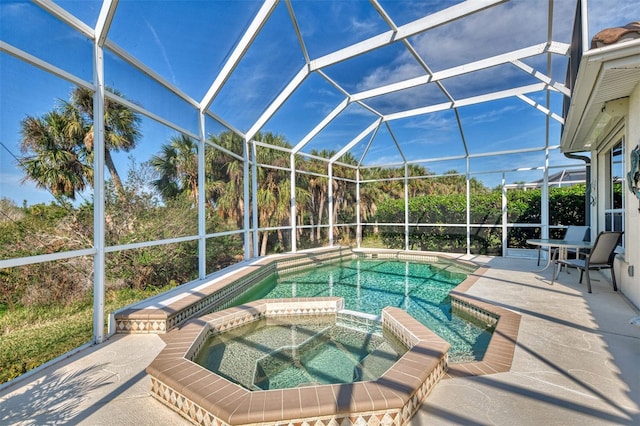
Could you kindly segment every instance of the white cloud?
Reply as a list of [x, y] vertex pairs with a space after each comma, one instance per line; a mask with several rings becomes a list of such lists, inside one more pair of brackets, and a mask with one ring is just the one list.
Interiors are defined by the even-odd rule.
[[457, 128], [457, 122], [449, 117], [446, 117], [441, 114], [429, 114], [422, 116], [417, 119], [406, 122], [403, 126], [405, 128], [413, 128], [435, 130], [442, 130], [449, 131], [453, 128]]
[[445, 68], [546, 41], [546, 22], [547, 16], [546, 1], [534, 0], [515, 0], [485, 10], [448, 24], [444, 25], [422, 34], [412, 39], [412, 43], [418, 52], [424, 57], [428, 64], [433, 63], [439, 69]]
[[377, 27], [376, 23], [369, 19], [367, 20], [360, 20], [352, 17], [349, 22], [351, 29], [356, 32], [363, 33], [372, 33]]
[[0, 173], [0, 187], [5, 188], [7, 188], [11, 186], [19, 184], [21, 177], [20, 175], [13, 173], [8, 173], [2, 172], [4, 173]]
[[[331, 104], [321, 100], [307, 99], [303, 104], [305, 110], [312, 110], [320, 114], [325, 115], [329, 114], [335, 107], [335, 104]], [[320, 120], [320, 118], [317, 119]]]
[[402, 158], [399, 153], [395, 155], [380, 156], [376, 156], [375, 152], [369, 151], [365, 157], [363, 163], [370, 166], [382, 166], [391, 164], [395, 164], [402, 163]]
[[[547, 1], [539, 0], [513, 0], [507, 3], [493, 7], [446, 25], [441, 26], [412, 38], [409, 41], [433, 71], [437, 71], [547, 41]], [[445, 88], [457, 99], [488, 93], [510, 87], [514, 84], [530, 84], [534, 80], [512, 65], [504, 65], [442, 81]], [[357, 90], [366, 90], [426, 74], [409, 51], [405, 50], [391, 61], [374, 69], [362, 77], [357, 86]], [[413, 108], [444, 101], [436, 98], [429, 100], [422, 93], [419, 97], [400, 92], [397, 96], [387, 95], [384, 100], [376, 100], [380, 108], [395, 108], [399, 110]], [[555, 1], [554, 8], [556, 25], [565, 24], [573, 18], [574, 4], [569, 1]]]
[[514, 106], [507, 106], [497, 110], [486, 110], [481, 114], [477, 114], [471, 117], [472, 121], [476, 124], [496, 121], [502, 118], [503, 114], [509, 113], [517, 109], [519, 109]]
[[154, 41], [160, 52], [166, 67], [170, 75], [170, 79], [173, 84], [176, 84], [176, 80], [174, 71], [170, 60], [167, 54], [167, 52], [162, 41], [154, 28], [147, 19], [143, 19]]
[[22, 182], [23, 177], [21, 174], [13, 173], [0, 173], [0, 198], [7, 198], [14, 201], [18, 205], [22, 205], [23, 200], [26, 200], [29, 205], [52, 202], [54, 198], [45, 190], [37, 188], [32, 181], [26, 181]]
[[0, 10], [2, 14], [3, 19], [24, 19], [33, 7], [33, 5], [26, 2], [0, 2]]
[[419, 66], [412, 57], [408, 60], [401, 56], [390, 64], [386, 64], [378, 67], [368, 74], [364, 76], [362, 80], [358, 83], [356, 87], [358, 91], [362, 91], [400, 81], [406, 80], [420, 75], [424, 75], [424, 69]]

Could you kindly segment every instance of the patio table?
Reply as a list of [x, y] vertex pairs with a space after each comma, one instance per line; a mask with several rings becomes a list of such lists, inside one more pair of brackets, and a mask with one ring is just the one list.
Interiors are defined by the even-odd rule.
[[589, 249], [592, 247], [592, 243], [588, 241], [574, 241], [558, 239], [527, 239], [526, 242], [531, 245], [542, 246], [549, 247], [549, 254], [546, 265], [541, 271], [548, 269], [552, 263], [552, 255], [551, 248], [555, 247], [558, 248], [558, 260], [563, 260], [567, 259], [567, 251], [571, 248], [576, 249], [579, 255], [580, 249]]

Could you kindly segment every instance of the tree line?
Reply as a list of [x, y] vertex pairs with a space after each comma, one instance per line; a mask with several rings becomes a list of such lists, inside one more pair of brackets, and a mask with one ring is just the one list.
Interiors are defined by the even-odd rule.
[[[62, 204], [76, 199], [77, 194], [91, 187], [93, 180], [94, 133], [93, 128], [93, 91], [83, 88], [72, 90], [69, 101], [60, 100], [53, 110], [39, 117], [27, 116], [21, 123], [21, 157], [18, 164], [24, 173], [24, 180], [34, 182], [39, 188], [46, 189]], [[242, 154], [243, 139], [229, 130], [216, 135], [209, 134], [205, 151], [205, 199], [208, 215], [214, 215], [231, 227], [242, 228], [245, 206], [243, 192], [244, 174], [241, 160], [229, 153]], [[198, 141], [180, 133], [163, 144], [156, 155], [141, 164], [146, 168], [145, 177], [133, 175], [132, 179], [149, 179], [162, 206], [181, 201], [197, 208], [199, 197], [198, 176]], [[120, 202], [127, 202], [141, 194], [131, 194], [131, 187], [126, 188], [112, 158], [113, 152], [129, 152], [135, 149], [142, 137], [140, 116], [122, 104], [105, 99], [105, 165], [110, 177], [107, 187], [107, 215], [117, 215], [121, 208]], [[289, 225], [291, 187], [289, 172], [289, 154], [282, 150], [267, 148], [261, 145], [257, 147], [256, 162], [274, 167], [258, 167], [257, 182], [258, 223], [263, 228]], [[311, 151], [311, 158], [297, 157], [296, 162], [296, 201], [298, 213], [297, 224], [310, 226], [315, 231], [308, 233], [309, 245], [317, 244], [323, 237], [321, 225], [327, 225], [329, 198], [328, 191], [327, 162], [319, 159], [333, 156], [335, 151]], [[404, 168], [364, 168], [362, 179], [384, 180], [361, 185], [360, 215], [363, 221], [374, 220], [378, 203], [385, 198], [404, 197]], [[334, 164], [333, 201], [333, 217], [342, 222], [354, 222], [356, 217], [355, 172], [353, 167], [358, 163], [348, 152], [339, 161], [345, 165]], [[408, 186], [409, 196], [460, 192], [466, 185], [464, 176], [446, 176], [432, 179], [411, 179]], [[284, 244], [282, 232], [276, 231], [276, 240], [270, 239], [272, 232], [266, 231], [261, 234], [260, 255], [281, 249]], [[284, 136], [267, 132], [257, 134], [254, 140], [276, 147], [293, 148]], [[419, 165], [409, 165], [410, 176], [428, 176], [433, 174]], [[486, 191], [481, 183], [472, 178], [473, 190]], [[120, 97], [125, 97], [115, 90], [110, 90]], [[128, 228], [126, 220], [121, 228]], [[142, 188], [144, 183], [138, 183], [137, 188]], [[117, 239], [112, 244], [122, 243]]]
[[[110, 246], [197, 235], [200, 191], [204, 191], [206, 234], [242, 229], [244, 225], [244, 181], [253, 179], [245, 174], [241, 157], [244, 142], [240, 136], [230, 131], [208, 135], [205, 147], [205, 186], [200, 189], [198, 181], [198, 141], [180, 133], [165, 141], [151, 158], [142, 161], [131, 158], [126, 176], [121, 177], [113, 160], [113, 152], [132, 152], [142, 139], [141, 116], [118, 102], [105, 99], [105, 167], [109, 174], [105, 190], [105, 224], [106, 244]], [[52, 205], [19, 206], [7, 199], [0, 200], [1, 257], [5, 259], [93, 247], [93, 200], [77, 203], [78, 194], [89, 192], [93, 181], [94, 136], [93, 91], [76, 87], [68, 101], [59, 101], [53, 110], [38, 117], [28, 116], [21, 122], [21, 156], [18, 162], [25, 179], [48, 191], [57, 199]], [[295, 158], [295, 193], [299, 249], [326, 244], [328, 218], [331, 213], [337, 223], [354, 223], [357, 213], [355, 174], [356, 159], [347, 152], [333, 168], [333, 210], [329, 211], [329, 183], [326, 160], [336, 153], [324, 150]], [[283, 135], [265, 132], [256, 135], [257, 189], [258, 227], [274, 229], [261, 231], [259, 237], [259, 255], [289, 250], [291, 188], [289, 143]], [[0, 270], [0, 304], [8, 306], [57, 302], [69, 303], [91, 290], [92, 260], [87, 256], [65, 262], [50, 262]], [[141, 288], [184, 283], [197, 277], [198, 249], [196, 240], [180, 243], [117, 251], [107, 254], [107, 285], [116, 288]], [[408, 192], [410, 199], [410, 223], [465, 223], [466, 177], [453, 171], [438, 177], [421, 165], [408, 165]], [[377, 223], [404, 223], [405, 168], [372, 167], [361, 170], [359, 214], [362, 222], [374, 225], [364, 227], [364, 238], [378, 233]], [[238, 261], [243, 255], [243, 240], [241, 234], [217, 237], [206, 245], [207, 273], [212, 272]], [[497, 193], [471, 177], [472, 224], [496, 223], [494, 202]], [[435, 233], [430, 229], [412, 229], [411, 247], [418, 249], [448, 248], [456, 252], [461, 243], [445, 229]], [[394, 248], [404, 239], [403, 231], [381, 226], [382, 243]], [[337, 243], [350, 243], [355, 236], [353, 228], [336, 226], [333, 235]], [[486, 237], [485, 247], [495, 248], [496, 240]], [[439, 240], [456, 242], [448, 245], [427, 242]]]

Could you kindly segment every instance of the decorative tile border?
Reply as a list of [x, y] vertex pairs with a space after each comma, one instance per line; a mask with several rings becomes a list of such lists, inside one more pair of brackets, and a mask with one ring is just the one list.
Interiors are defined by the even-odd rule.
[[190, 318], [203, 314], [213, 309], [220, 310], [234, 305], [237, 298], [242, 296], [244, 290], [259, 282], [275, 272], [285, 273], [320, 265], [328, 264], [340, 259], [353, 257], [350, 248], [340, 247], [333, 247], [325, 249], [318, 249], [311, 252], [270, 256], [256, 261], [229, 274], [213, 279], [210, 284], [191, 293], [184, 289], [186, 295], [165, 306], [156, 308], [140, 307], [133, 306], [120, 311], [115, 314], [115, 332], [144, 334], [153, 333], [159, 334], [164, 333], [178, 326]]
[[154, 397], [196, 424], [205, 425], [336, 425], [355, 426], [404, 425], [408, 423], [424, 399], [447, 371], [447, 356], [450, 345], [399, 308], [387, 307], [382, 311], [382, 326], [403, 342], [410, 342], [408, 351], [389, 369], [378, 380], [346, 384], [309, 386], [290, 389], [266, 391], [249, 391], [191, 361], [210, 333], [230, 329], [264, 317], [285, 318], [292, 315], [335, 315], [341, 311], [344, 303], [342, 298], [328, 297], [323, 298], [263, 300], [213, 313], [190, 321], [182, 327], [167, 334], [167, 345], [146, 370], [151, 376], [151, 392]]
[[491, 327], [495, 327], [493, 335], [482, 361], [450, 365], [447, 377], [454, 377], [487, 374], [506, 371], [510, 369], [517, 339], [520, 320], [519, 314], [493, 305], [483, 300], [466, 295], [468, 290], [487, 269], [468, 262], [464, 262], [442, 254], [370, 249], [354, 250], [343, 247], [332, 247], [305, 252], [270, 256], [256, 261], [231, 273], [215, 279], [207, 286], [190, 295], [161, 308], [130, 308], [116, 314], [116, 333], [165, 333], [179, 326], [190, 318], [212, 310], [222, 310], [234, 305], [245, 289], [258, 282], [274, 272], [287, 273], [317, 265], [322, 265], [343, 259], [358, 258], [382, 258], [428, 262], [446, 272], [471, 274], [450, 293], [453, 312], [464, 313]]
[[277, 270], [279, 274], [285, 274], [295, 272], [313, 267], [321, 266], [333, 263], [345, 259], [350, 259], [353, 257], [353, 253], [349, 247], [337, 247], [332, 250], [328, 250], [313, 252], [307, 252], [300, 254], [291, 254], [276, 260], [277, 266]]
[[467, 273], [468, 277], [453, 290], [449, 294], [451, 299], [452, 313], [457, 315], [471, 317], [488, 328], [493, 328], [492, 337], [482, 360], [473, 362], [450, 364], [446, 378], [482, 375], [508, 371], [511, 367], [516, 344], [521, 316], [517, 313], [494, 305], [481, 299], [465, 294], [489, 268], [479, 267], [471, 262], [453, 261], [440, 254], [420, 253], [401, 251], [386, 251], [380, 252], [369, 250], [356, 252], [356, 257], [373, 258], [387, 258], [403, 260], [425, 261], [436, 267], [443, 264], [442, 271], [448, 272], [449, 265], [454, 265], [451, 274]]
[[473, 303], [468, 299], [455, 294], [450, 294], [451, 301], [452, 313], [461, 317], [470, 317], [482, 327], [488, 329], [493, 329], [497, 324], [500, 317], [497, 313], [479, 306]]
[[389, 259], [428, 263], [434, 269], [447, 278], [457, 278], [471, 274], [478, 268], [478, 265], [458, 259], [453, 259], [441, 253], [422, 252], [382, 249], [354, 249], [354, 257], [368, 259]]
[[115, 333], [151, 333], [162, 334], [178, 326], [190, 318], [201, 315], [214, 309], [219, 310], [233, 306], [246, 289], [274, 273], [285, 274], [332, 263], [345, 259], [362, 258], [381, 258], [418, 261], [430, 263], [434, 268], [439, 268], [443, 275], [472, 272], [471, 266], [435, 254], [387, 250], [374, 251], [362, 250], [355, 251], [347, 247], [333, 247], [298, 253], [275, 255], [260, 259], [231, 273], [213, 279], [208, 285], [198, 287], [198, 291], [184, 290], [184, 296], [163, 307], [154, 308], [133, 306], [115, 313]]
[[418, 261], [434, 263], [439, 261], [439, 257], [434, 255], [424, 254], [413, 254], [405, 252], [399, 251], [360, 251], [356, 253], [356, 256], [360, 258], [373, 259], [384, 259], [407, 260], [416, 260]]
[[366, 330], [373, 333], [379, 333], [382, 329], [381, 316], [372, 315], [343, 309], [342, 308], [336, 317], [336, 323], [347, 328], [355, 328], [361, 330]]
[[[315, 305], [302, 307], [300, 298], [287, 301], [264, 301], [262, 306], [256, 302], [214, 313], [188, 323], [177, 330], [167, 333], [167, 342], [192, 342], [191, 346], [179, 350], [177, 360], [175, 350], [167, 354], [163, 351], [146, 370], [152, 377], [152, 393], [158, 399], [197, 424], [216, 425], [236, 424], [323, 425], [398, 425], [407, 424], [424, 399], [441, 378], [472, 376], [508, 371], [511, 367], [520, 323], [520, 315], [472, 296], [465, 294], [488, 268], [479, 268], [450, 293], [453, 310], [464, 313], [495, 327], [489, 346], [482, 361], [447, 365], [447, 353], [449, 345], [399, 308], [386, 307], [381, 316], [385, 328], [412, 349], [376, 382], [359, 382], [347, 385], [328, 385], [331, 391], [319, 390], [322, 386], [308, 387], [279, 391], [266, 391], [260, 396], [230, 382], [211, 381], [211, 373], [189, 360], [199, 349], [210, 331], [202, 325], [205, 318], [212, 326], [228, 329], [258, 319], [269, 312], [273, 315], [297, 315], [304, 313], [311, 315], [333, 314], [332, 309], [323, 304], [330, 298], [310, 299]], [[222, 410], [213, 413], [209, 402], [221, 399], [226, 404], [236, 404], [234, 411]], [[445, 347], [440, 358], [431, 360], [419, 359], [420, 354], [434, 354], [433, 346], [442, 347], [443, 342]], [[168, 378], [177, 372], [180, 379], [186, 379], [188, 383], [172, 383]], [[305, 411], [309, 405], [307, 398], [317, 402], [312, 415]], [[199, 399], [192, 396], [202, 387], [209, 393]], [[364, 318], [350, 318], [351, 321], [377, 321], [360, 313]], [[268, 402], [275, 400], [277, 405], [267, 410]], [[323, 410], [332, 410], [330, 415], [320, 415]], [[247, 399], [246, 392], [250, 392], [253, 396]], [[296, 268], [300, 265], [295, 263], [288, 264]], [[352, 257], [359, 257], [360, 253], [354, 253]], [[274, 304], [269, 311], [268, 303]], [[283, 416], [290, 419], [282, 422]], [[408, 386], [414, 391], [408, 392]]]

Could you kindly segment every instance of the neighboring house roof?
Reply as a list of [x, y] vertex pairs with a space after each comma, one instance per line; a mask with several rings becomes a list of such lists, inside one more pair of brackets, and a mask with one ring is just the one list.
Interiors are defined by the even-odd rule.
[[[566, 186], [573, 185], [577, 183], [584, 183], [586, 180], [586, 173], [584, 169], [579, 170], [563, 170], [552, 175], [548, 176], [548, 182], [549, 186]], [[537, 187], [541, 187], [543, 183], [543, 179], [540, 179], [533, 182]]]
[[587, 151], [612, 129], [627, 110], [627, 100], [636, 85], [640, 83], [640, 22], [635, 22], [622, 27], [610, 28], [600, 32], [592, 39], [592, 46], [598, 46], [583, 53], [572, 95], [571, 103], [564, 127], [561, 142], [562, 152], [572, 152]]

